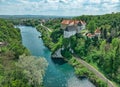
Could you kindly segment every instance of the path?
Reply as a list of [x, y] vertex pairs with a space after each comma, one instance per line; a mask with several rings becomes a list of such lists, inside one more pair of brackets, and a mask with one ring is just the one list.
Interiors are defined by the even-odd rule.
[[45, 26], [41, 23], [41, 26], [48, 30], [50, 32], [51, 32], [53, 31], [49, 28]]
[[108, 86], [111, 87], [115, 87], [115, 85], [108, 79], [100, 72], [91, 65], [86, 62], [83, 60], [79, 58], [75, 57], [82, 65], [86, 67], [91, 71], [97, 76], [103, 80], [103, 81], [107, 82]]

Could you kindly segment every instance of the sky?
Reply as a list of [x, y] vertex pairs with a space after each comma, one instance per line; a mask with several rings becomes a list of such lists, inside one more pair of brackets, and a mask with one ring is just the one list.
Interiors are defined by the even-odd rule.
[[120, 0], [0, 0], [0, 15], [48, 15], [65, 16], [71, 16], [88, 15], [99, 15], [109, 13], [116, 12], [120, 12]]

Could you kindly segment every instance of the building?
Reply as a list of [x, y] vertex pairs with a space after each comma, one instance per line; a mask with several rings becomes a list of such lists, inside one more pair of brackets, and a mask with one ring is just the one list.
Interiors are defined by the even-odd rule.
[[75, 20], [63, 20], [61, 23], [61, 27], [64, 31], [64, 38], [69, 38], [71, 36], [75, 35], [75, 34], [80, 32], [81, 30], [85, 29], [86, 23], [85, 22], [80, 20], [81, 21]]
[[88, 33], [85, 35], [90, 38], [96, 37], [94, 36], [100, 37], [101, 33], [100, 29], [97, 28], [94, 32], [94, 34]]
[[95, 35], [99, 37], [101, 34], [100, 28], [99, 30], [98, 27], [95, 31]]
[[88, 33], [86, 36], [90, 38], [96, 37], [95, 36], [95, 34]]

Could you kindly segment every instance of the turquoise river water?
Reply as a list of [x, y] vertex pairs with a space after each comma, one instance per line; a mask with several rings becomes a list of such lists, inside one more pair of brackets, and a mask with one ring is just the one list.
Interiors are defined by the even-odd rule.
[[51, 58], [51, 53], [49, 49], [45, 46], [42, 39], [37, 37], [41, 35], [42, 34], [35, 29], [37, 28], [25, 26], [18, 26], [16, 27], [20, 28], [22, 37], [22, 42], [24, 46], [28, 48], [33, 56], [42, 57], [43, 57], [47, 60], [49, 64], [44, 77], [44, 86], [47, 87], [96, 87], [87, 79], [81, 79], [83, 80], [78, 79], [74, 73], [74, 70], [72, 66], [67, 63], [59, 63], [63, 61], [59, 60], [55, 60], [59, 62], [53, 62], [53, 60]]

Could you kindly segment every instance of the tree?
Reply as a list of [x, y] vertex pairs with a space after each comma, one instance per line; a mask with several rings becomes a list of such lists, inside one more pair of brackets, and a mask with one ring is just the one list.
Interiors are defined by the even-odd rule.
[[114, 66], [113, 71], [114, 69], [114, 74], [116, 75], [120, 66], [120, 61], [119, 63], [120, 59], [120, 46], [119, 43], [115, 51], [115, 57], [114, 62]]
[[104, 38], [105, 39], [107, 39], [107, 32], [106, 27], [103, 32]]
[[42, 85], [43, 79], [44, 73], [45, 75], [45, 70], [47, 66], [48, 65], [46, 60], [43, 58], [37, 58], [33, 56], [27, 56], [24, 55], [20, 56], [20, 57], [18, 61], [17, 66], [21, 68], [26, 76], [26, 77], [29, 82], [29, 84], [35, 87], [39, 87], [38, 86]]
[[89, 32], [93, 34], [95, 30], [96, 26], [95, 22], [92, 20], [91, 20], [88, 25], [88, 29], [91, 31]]
[[105, 50], [106, 42], [105, 40], [101, 42], [100, 49], [101, 53], [105, 54]]

